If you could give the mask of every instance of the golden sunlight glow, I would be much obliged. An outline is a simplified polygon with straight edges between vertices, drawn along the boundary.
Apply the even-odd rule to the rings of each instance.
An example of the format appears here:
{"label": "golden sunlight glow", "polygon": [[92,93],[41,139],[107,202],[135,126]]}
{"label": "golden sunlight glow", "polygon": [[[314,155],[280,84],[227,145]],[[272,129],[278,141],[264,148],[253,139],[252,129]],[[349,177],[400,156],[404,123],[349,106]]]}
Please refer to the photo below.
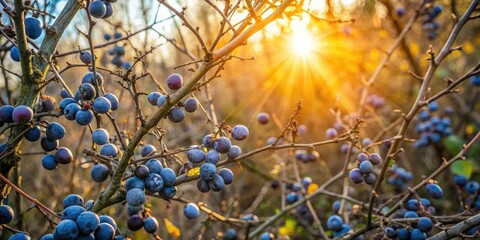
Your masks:
{"label": "golden sunlight glow", "polygon": [[340,3],[345,6],[352,6],[358,4],[358,0],[340,0]]}
{"label": "golden sunlight glow", "polygon": [[312,54],[314,50],[315,46],[315,39],[313,35],[309,31],[307,28],[307,25],[310,20],[307,15],[304,19],[300,20],[295,20],[291,22],[292,35],[290,39],[291,49],[294,54],[302,57],[306,57]]}
{"label": "golden sunlight glow", "polygon": [[294,32],[292,37],[291,38],[291,43],[292,51],[296,54],[300,56],[307,56],[311,54],[313,52],[314,48],[314,40],[312,35],[307,31],[296,31],[298,32]]}

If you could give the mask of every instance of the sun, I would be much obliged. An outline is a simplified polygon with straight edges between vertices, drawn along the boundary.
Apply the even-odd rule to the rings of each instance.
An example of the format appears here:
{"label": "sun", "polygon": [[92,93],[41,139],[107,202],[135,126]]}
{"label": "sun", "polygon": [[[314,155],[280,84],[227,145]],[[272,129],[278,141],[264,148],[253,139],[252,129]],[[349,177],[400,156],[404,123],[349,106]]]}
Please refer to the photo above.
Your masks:
{"label": "sun", "polygon": [[305,57],[310,55],[313,53],[315,44],[314,43],[314,39],[312,35],[307,31],[297,31],[296,33],[295,31],[291,37],[290,45],[291,43],[291,49],[293,53],[299,56]]}
{"label": "sun", "polygon": [[314,53],[315,45],[315,37],[308,31],[307,24],[308,20],[304,20],[298,21],[292,21],[291,25],[290,48],[292,53],[300,57],[306,57],[310,56]]}

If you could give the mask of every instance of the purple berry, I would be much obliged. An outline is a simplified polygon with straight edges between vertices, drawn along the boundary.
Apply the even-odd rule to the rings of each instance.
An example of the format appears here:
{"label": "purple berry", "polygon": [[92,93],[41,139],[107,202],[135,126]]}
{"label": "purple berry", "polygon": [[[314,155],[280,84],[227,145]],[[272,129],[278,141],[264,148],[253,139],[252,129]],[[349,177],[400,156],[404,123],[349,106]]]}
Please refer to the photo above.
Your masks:
{"label": "purple berry", "polygon": [[23,105],[22,105],[15,107],[15,108],[12,113],[12,118],[15,123],[20,124],[25,124],[31,121],[33,117],[33,112],[31,108],[27,106]]}
{"label": "purple berry", "polygon": [[171,74],[167,79],[167,84],[169,88],[173,90],[177,90],[181,88],[183,84],[183,78],[178,74]]}

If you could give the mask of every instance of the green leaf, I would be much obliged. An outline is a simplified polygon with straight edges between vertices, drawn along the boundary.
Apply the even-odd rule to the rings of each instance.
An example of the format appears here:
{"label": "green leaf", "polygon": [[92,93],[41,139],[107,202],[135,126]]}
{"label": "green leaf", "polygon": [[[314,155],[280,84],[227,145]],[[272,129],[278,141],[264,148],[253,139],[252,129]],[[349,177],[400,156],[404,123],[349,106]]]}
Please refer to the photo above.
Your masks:
{"label": "green leaf", "polygon": [[476,159],[480,157],[480,146],[479,146],[476,144],[472,145],[471,147],[467,152],[467,156],[472,157],[470,158]]}
{"label": "green leaf", "polygon": [[285,222],[285,227],[292,231],[294,231],[295,228],[297,224],[296,220],[293,218],[287,218]]}
{"label": "green leaf", "polygon": [[469,179],[473,173],[474,169],[474,164],[471,160],[467,159],[468,160],[462,160],[455,162],[450,166],[452,173],[456,174],[457,175],[462,175]]}
{"label": "green leaf", "polygon": [[443,140],[443,144],[447,150],[449,152],[452,154],[456,154],[460,152],[462,150],[463,146],[465,143],[464,139],[454,135],[452,135],[445,138]]}
{"label": "green leaf", "polygon": [[389,168],[390,167],[394,167],[392,166],[396,163],[394,159],[390,159],[388,163]]}

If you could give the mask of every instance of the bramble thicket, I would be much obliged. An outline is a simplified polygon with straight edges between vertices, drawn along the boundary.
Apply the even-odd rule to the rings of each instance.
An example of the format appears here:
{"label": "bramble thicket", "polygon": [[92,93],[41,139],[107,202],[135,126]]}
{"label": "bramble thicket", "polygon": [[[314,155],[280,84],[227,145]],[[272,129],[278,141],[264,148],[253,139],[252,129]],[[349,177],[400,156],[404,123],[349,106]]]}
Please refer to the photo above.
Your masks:
{"label": "bramble thicket", "polygon": [[72,240],[77,239],[262,239],[480,239],[480,48],[480,7],[477,0],[464,1],[430,0],[244,0],[232,1],[194,0],[0,0],[0,239]]}

